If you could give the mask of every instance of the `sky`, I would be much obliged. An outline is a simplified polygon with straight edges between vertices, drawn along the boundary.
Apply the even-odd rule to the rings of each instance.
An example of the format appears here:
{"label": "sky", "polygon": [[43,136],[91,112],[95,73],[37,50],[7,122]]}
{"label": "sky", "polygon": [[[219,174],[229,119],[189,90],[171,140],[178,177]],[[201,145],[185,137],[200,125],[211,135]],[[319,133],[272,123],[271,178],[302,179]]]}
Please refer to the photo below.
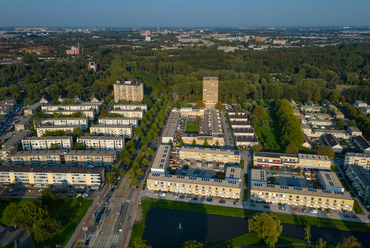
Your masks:
{"label": "sky", "polygon": [[170,27],[270,27],[291,27],[370,26],[370,0],[181,0],[59,0],[0,0],[0,27],[17,27],[21,26],[54,27]]}

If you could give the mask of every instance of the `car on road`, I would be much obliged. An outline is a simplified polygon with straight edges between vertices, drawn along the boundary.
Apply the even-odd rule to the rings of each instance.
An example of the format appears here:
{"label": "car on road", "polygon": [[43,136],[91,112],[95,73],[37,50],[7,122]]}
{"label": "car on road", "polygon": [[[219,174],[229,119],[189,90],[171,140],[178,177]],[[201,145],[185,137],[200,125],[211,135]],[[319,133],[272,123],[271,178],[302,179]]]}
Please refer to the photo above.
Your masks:
{"label": "car on road", "polygon": [[318,212],[319,211],[315,209],[311,209],[310,212],[312,214],[317,214]]}
{"label": "car on road", "polygon": [[166,195],[166,193],[162,192],[160,194],[161,197],[165,197]]}
{"label": "car on road", "polygon": [[17,196],[17,194],[16,193],[12,193],[11,196]]}
{"label": "car on road", "polygon": [[270,209],[270,206],[268,205],[264,205],[264,208],[269,209]]}
{"label": "car on road", "polygon": [[159,193],[155,191],[154,194],[156,196],[160,195],[159,194]]}
{"label": "car on road", "polygon": [[174,198],[178,198],[178,195],[177,194],[173,194],[172,198],[173,197]]}
{"label": "car on road", "polygon": [[193,197],[190,195],[186,195],[185,198],[187,199],[191,199]]}
{"label": "car on road", "polygon": [[286,208],[283,206],[279,206],[280,211],[281,210],[285,210]]}
{"label": "car on road", "polygon": [[294,210],[293,208],[294,212],[300,212],[302,211],[298,208],[294,208]]}
{"label": "car on road", "polygon": [[186,197],[184,195],[180,195],[179,197],[180,199],[184,199]]}
{"label": "car on road", "polygon": [[367,217],[370,221],[370,215],[369,215]]}
{"label": "car on road", "polygon": [[233,201],[234,206],[235,205],[239,205],[239,199],[237,199]]}
{"label": "car on road", "polygon": [[356,219],[358,218],[357,215],[351,215],[351,218]]}
{"label": "car on road", "polygon": [[331,216],[333,215],[332,212],[328,211],[329,212],[325,212],[326,215]]}
{"label": "car on road", "polygon": [[342,217],[346,218],[350,218],[350,216],[349,215],[345,215]]}
{"label": "car on road", "polygon": [[198,200],[203,201],[205,200],[205,196],[203,196]]}
{"label": "car on road", "polygon": [[211,197],[209,197],[205,200],[212,202],[213,202],[213,198]]}
{"label": "car on road", "polygon": [[225,203],[227,202],[223,199],[221,199],[220,198],[219,203]]}
{"label": "car on road", "polygon": [[198,200],[198,196],[194,196],[193,195],[192,200]]}

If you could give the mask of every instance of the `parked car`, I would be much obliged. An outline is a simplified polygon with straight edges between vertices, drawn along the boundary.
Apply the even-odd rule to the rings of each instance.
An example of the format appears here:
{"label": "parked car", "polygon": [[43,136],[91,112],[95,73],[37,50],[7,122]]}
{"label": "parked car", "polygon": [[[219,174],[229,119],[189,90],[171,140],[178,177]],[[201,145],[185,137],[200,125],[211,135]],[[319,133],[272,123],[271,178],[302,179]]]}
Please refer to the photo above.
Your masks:
{"label": "parked car", "polygon": [[156,190],[154,193],[155,196],[158,196],[159,194]]}
{"label": "parked car", "polygon": [[160,194],[161,197],[165,197],[166,195],[166,193],[162,192]]}
{"label": "parked car", "polygon": [[225,203],[227,202],[223,199],[221,199],[220,198],[219,203]]}
{"label": "parked car", "polygon": [[213,198],[211,197],[209,197],[205,200],[212,202],[213,200]]}
{"label": "parked car", "polygon": [[330,216],[334,215],[331,213],[333,212],[328,212],[330,211],[324,213],[327,215]]}
{"label": "parked car", "polygon": [[177,198],[179,196],[177,194],[173,194],[173,198]]}
{"label": "parked car", "polygon": [[239,205],[239,199],[237,199],[233,201],[234,206],[235,205]]}
{"label": "parked car", "polygon": [[297,208],[292,209],[296,212],[300,212],[302,211],[298,208]]}
{"label": "parked car", "polygon": [[192,200],[198,200],[198,195],[197,197],[196,195],[192,197]]}
{"label": "parked car", "polygon": [[312,214],[317,214],[318,212],[319,211],[315,209],[311,209],[310,212]]}
{"label": "parked car", "polygon": [[350,218],[350,216],[348,215],[344,215],[344,218]]}
{"label": "parked car", "polygon": [[357,215],[351,215],[351,218],[356,219],[358,218]]}
{"label": "parked car", "polygon": [[264,205],[264,208],[269,209],[271,207],[268,205]]}
{"label": "parked car", "polygon": [[184,195],[180,195],[179,197],[180,199],[184,199],[186,197]]}
{"label": "parked car", "polygon": [[280,211],[281,210],[285,210],[286,208],[283,206],[279,206]]}

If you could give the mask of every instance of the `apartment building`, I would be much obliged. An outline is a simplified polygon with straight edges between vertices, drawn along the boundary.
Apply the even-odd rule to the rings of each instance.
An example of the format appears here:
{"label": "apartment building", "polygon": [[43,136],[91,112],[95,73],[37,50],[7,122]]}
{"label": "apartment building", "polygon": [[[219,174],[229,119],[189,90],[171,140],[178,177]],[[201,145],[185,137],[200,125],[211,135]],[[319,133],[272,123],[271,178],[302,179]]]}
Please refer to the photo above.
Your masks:
{"label": "apartment building", "polygon": [[238,136],[239,137],[235,137],[236,145],[238,147],[251,147],[257,145],[258,145],[259,139],[255,136],[250,137]]}
{"label": "apartment building", "polygon": [[93,110],[98,114],[100,110],[100,104],[96,103],[92,103],[86,102],[87,103],[83,103],[76,105],[50,105],[42,106],[41,109],[46,112],[53,112],[61,110],[66,111],[75,111],[73,112],[84,111]]}
{"label": "apartment building", "polygon": [[329,129],[325,129],[315,128],[317,129],[313,129],[313,133],[315,133],[311,136],[318,137],[322,137],[327,134],[331,134],[332,135],[336,138],[339,139],[337,138],[345,139],[349,139],[350,137],[349,133],[344,130]]}
{"label": "apartment building", "polygon": [[362,136],[362,132],[359,128],[355,127],[348,127],[347,130],[348,134],[349,132],[350,137],[358,136]]}
{"label": "apartment building", "polygon": [[232,121],[231,123],[232,129],[241,128],[248,129],[252,128],[251,123],[248,121]]}
{"label": "apartment building", "polygon": [[37,128],[36,129],[38,138],[39,137],[43,136],[46,131],[48,131],[52,132],[61,130],[65,132],[67,135],[67,133],[71,133],[75,128],[81,128],[81,126],[79,125],[70,125],[66,126],[41,126]]}
{"label": "apartment building", "polygon": [[247,111],[245,110],[241,110],[231,109],[231,107],[228,107],[228,113],[229,117],[231,115],[245,115],[245,116],[247,115]]}
{"label": "apartment building", "polygon": [[19,132],[20,131],[28,129],[30,122],[31,116],[27,116],[23,118],[20,121],[15,124],[15,131]]}
{"label": "apartment building", "polygon": [[196,109],[197,108],[187,107],[183,107],[180,109],[173,109],[174,112],[178,111],[181,115],[181,117],[204,117],[205,113],[204,108]]}
{"label": "apartment building", "polygon": [[128,125],[95,125],[90,127],[90,132],[91,134],[96,136],[97,135],[112,136],[117,137],[132,138],[133,134],[133,131],[132,126]]}
{"label": "apartment building", "polygon": [[1,155],[1,160],[3,164],[6,164],[10,162],[11,160],[11,155],[15,154],[17,152],[21,145],[22,140],[32,135],[32,131],[28,130],[23,130],[18,133],[13,137],[7,141],[3,144],[1,150],[0,149]]}
{"label": "apartment building", "polygon": [[332,148],[334,152],[339,153],[341,153],[343,150],[343,148],[335,137],[331,134],[328,134],[324,135],[324,140],[327,145]]}
{"label": "apartment building", "polygon": [[329,114],[317,113],[311,112],[307,112],[309,113],[304,113],[304,117],[308,119],[315,119],[326,120],[330,120],[334,118]]}
{"label": "apartment building", "polygon": [[192,160],[203,161],[222,162],[223,163],[239,163],[241,159],[241,157],[238,150],[234,150],[222,149],[208,148],[196,147],[184,146],[180,149],[179,154],[179,158],[182,159]]}
{"label": "apartment building", "polygon": [[62,110],[58,110],[54,111],[44,111],[45,114],[55,115],[54,114],[69,116],[77,112],[82,114],[81,115],[81,116],[86,117],[91,121],[95,119],[95,110],[89,110],[79,111]]}
{"label": "apartment building", "polygon": [[61,158],[63,151],[59,150],[36,150],[32,151],[19,151],[13,155],[11,157],[11,162],[13,166],[52,166],[61,164],[62,162]]}
{"label": "apartment building", "polygon": [[46,104],[39,102],[36,103],[30,106],[26,109],[24,111],[24,115],[26,116],[33,115],[38,111],[40,111],[42,106]]}
{"label": "apartment building", "polygon": [[271,152],[261,152],[255,151],[253,154],[253,165],[255,166],[270,167],[283,167],[283,166],[291,168],[296,168],[299,166],[299,162],[298,155],[296,154],[273,153]]}
{"label": "apartment building", "polygon": [[115,151],[113,150],[119,151],[123,149],[125,145],[125,141],[123,137],[115,137],[95,136],[82,136],[78,138],[77,137],[77,141],[85,146],[87,150],[102,150]]}
{"label": "apartment building", "polygon": [[342,184],[337,176],[335,172],[329,171],[319,171],[318,176],[320,182],[325,189],[328,190],[340,192],[344,192],[344,188]]}
{"label": "apartment building", "polygon": [[205,178],[192,177],[186,176],[165,174],[155,173],[150,173],[147,180],[147,189],[152,190],[164,192],[171,192],[175,193],[217,197],[235,199],[239,199],[241,190],[241,183],[237,181],[233,180],[228,180]]}
{"label": "apartment building", "polygon": [[253,128],[249,129],[235,128],[233,131],[234,136],[237,137],[254,137],[255,135],[254,130]]}
{"label": "apartment building", "polygon": [[189,145],[193,144],[194,140],[196,145],[204,145],[205,141],[207,141],[208,145],[215,146],[224,146],[225,144],[225,139],[223,134],[202,135],[187,133],[186,133],[181,136],[181,138],[184,143]]}
{"label": "apartment building", "polygon": [[231,121],[248,121],[248,117],[245,115],[229,115],[230,122]]}
{"label": "apartment building", "polygon": [[71,125],[75,126],[78,125],[80,126],[82,130],[87,130],[87,129],[89,126],[88,122],[88,118],[78,117],[80,118],[44,118],[40,119],[40,121],[41,125],[46,126],[50,125],[53,126],[67,126]]}
{"label": "apartment building", "polygon": [[133,110],[140,109],[145,112],[149,109],[148,108],[146,104],[114,104],[114,109],[127,110]]}
{"label": "apartment building", "polygon": [[101,168],[71,167],[34,167],[26,166],[24,167],[0,167],[0,184],[8,185],[11,184],[36,185],[61,185],[84,186],[99,186],[105,179],[104,168],[100,167]]}
{"label": "apartment building", "polygon": [[218,84],[219,86],[218,78],[216,77],[203,77],[203,101],[207,109],[208,108],[214,108],[218,101]]}
{"label": "apartment building", "polygon": [[99,118],[99,125],[113,125],[124,126],[131,125],[133,128],[134,130],[138,125],[138,119],[136,118],[131,118],[117,117],[119,118],[111,117],[101,117],[103,118]]}
{"label": "apartment building", "polygon": [[368,106],[366,102],[362,101],[355,101],[354,106],[358,108],[367,107]]}
{"label": "apartment building", "polygon": [[143,110],[139,109],[131,110],[127,110],[113,109],[108,112],[111,114],[117,114],[123,116],[121,117],[131,118],[135,118],[142,119],[144,114],[143,115]]}
{"label": "apartment building", "polygon": [[352,185],[356,190],[357,195],[360,197],[365,205],[369,205],[370,203],[370,177],[369,170],[361,166],[353,164],[346,166],[346,175],[354,182]]}
{"label": "apartment building", "polygon": [[71,166],[82,166],[86,167],[93,166],[100,166],[111,167],[115,164],[117,156],[117,151],[112,151],[92,150],[71,150],[66,154],[64,155],[65,163]]}
{"label": "apartment building", "polygon": [[321,112],[323,111],[323,107],[318,105],[309,106],[307,105],[305,106],[301,106],[300,109],[301,107],[301,111],[308,112]]}
{"label": "apartment building", "polygon": [[169,143],[170,139],[173,143],[176,136],[176,131],[179,123],[180,117],[180,113],[172,111],[168,118],[167,123],[164,130],[162,138],[162,143]]}
{"label": "apartment building", "polygon": [[48,150],[55,149],[57,144],[57,149],[60,150],[71,150],[73,146],[73,140],[71,136],[50,136],[46,137],[28,137],[23,140],[22,141],[22,146],[24,151],[41,150]]}
{"label": "apartment building", "polygon": [[363,167],[368,170],[370,170],[370,154],[362,153],[357,153],[347,152],[345,156],[344,165],[346,167],[349,165],[357,165]]}
{"label": "apartment building", "polygon": [[345,117],[343,113],[340,111],[334,111],[333,114],[334,118],[339,119],[343,119]]}
{"label": "apartment building", "polygon": [[121,100],[137,102],[141,102],[143,100],[144,94],[144,84],[142,83],[127,81],[123,82],[117,81],[117,83],[113,85],[114,89],[114,98],[116,103],[120,101]]}
{"label": "apartment building", "polygon": [[353,136],[353,141],[355,145],[359,148],[361,152],[366,153],[370,153],[370,142],[367,140],[362,136],[355,136],[354,138]]}
{"label": "apartment building", "polygon": [[292,168],[298,168],[298,167],[302,168],[313,169],[326,169],[330,170],[331,162],[330,158],[327,156],[308,154],[286,154],[282,153],[260,152],[255,151],[253,155],[253,163],[255,166],[272,167],[282,167],[284,166]]}
{"label": "apartment building", "polygon": [[333,120],[316,119],[307,119],[307,122],[313,125],[314,126],[323,126],[327,127],[329,126],[333,126],[335,125],[335,121]]}
{"label": "apartment building", "polygon": [[160,145],[158,149],[154,160],[152,164],[151,171],[152,173],[156,173],[165,174],[168,164],[170,158],[171,150],[171,146],[169,145]]}

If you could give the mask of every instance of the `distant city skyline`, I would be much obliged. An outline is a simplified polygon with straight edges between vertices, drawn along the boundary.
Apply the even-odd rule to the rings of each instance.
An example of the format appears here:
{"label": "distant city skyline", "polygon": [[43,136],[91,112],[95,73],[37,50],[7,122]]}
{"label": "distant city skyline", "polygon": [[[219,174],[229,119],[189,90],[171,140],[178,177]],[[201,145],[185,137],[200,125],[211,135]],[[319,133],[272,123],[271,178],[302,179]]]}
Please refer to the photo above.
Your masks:
{"label": "distant city skyline", "polygon": [[358,0],[329,0],[323,1],[313,0],[309,1],[283,0],[272,0],[258,1],[238,0],[224,1],[220,0],[180,1],[159,0],[155,1],[146,0],[130,1],[111,0],[101,1],[94,0],[86,1],[79,0],[75,1],[68,0],[60,1],[41,0],[35,1],[21,0],[15,1],[0,1],[0,27],[38,26],[43,27],[120,27],[124,28],[133,27],[204,27],[293,27],[370,26],[370,18],[368,12],[370,5],[370,1]]}

